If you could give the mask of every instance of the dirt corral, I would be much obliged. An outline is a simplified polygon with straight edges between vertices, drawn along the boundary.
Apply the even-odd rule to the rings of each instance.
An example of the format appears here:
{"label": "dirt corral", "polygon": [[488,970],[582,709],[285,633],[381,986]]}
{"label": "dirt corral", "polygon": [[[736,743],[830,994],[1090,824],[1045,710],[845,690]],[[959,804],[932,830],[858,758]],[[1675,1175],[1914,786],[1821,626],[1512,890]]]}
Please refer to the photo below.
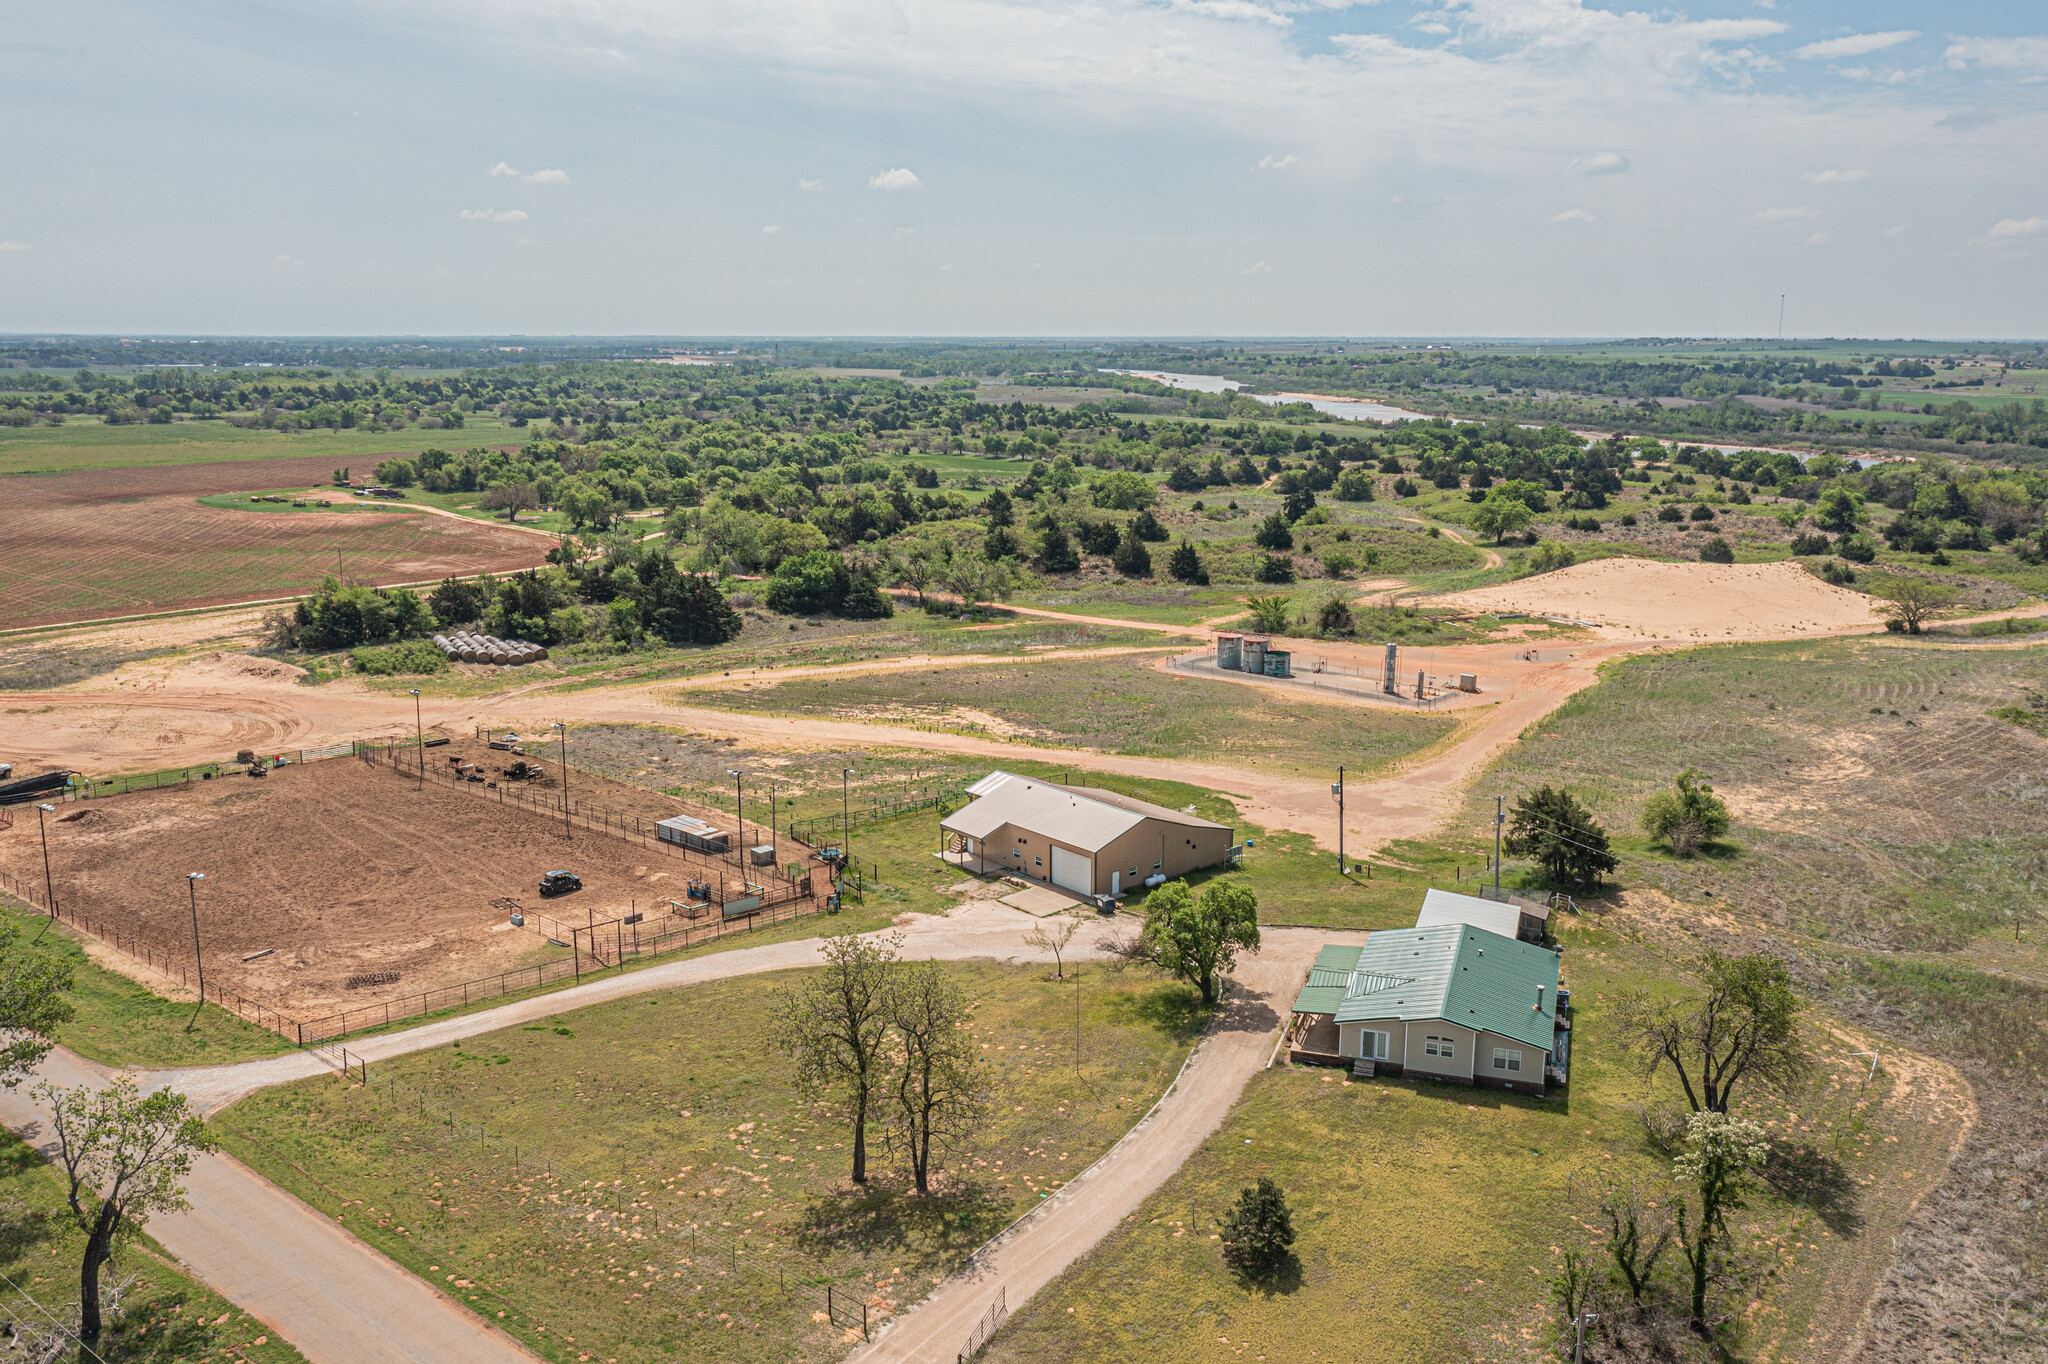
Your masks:
{"label": "dirt corral", "polygon": [[[236,776],[69,806],[49,826],[50,860],[59,903],[173,956],[189,955],[193,935],[184,874],[200,870],[199,919],[207,980],[302,1020],[567,955],[546,945],[536,914],[570,925],[615,918],[637,908],[657,924],[695,876],[740,876],[738,868],[578,827],[566,838],[560,821],[446,782],[429,781],[422,790],[387,766],[340,758],[278,769],[262,780]],[[32,823],[0,833],[0,864],[24,880],[41,881],[42,865]],[[577,872],[582,890],[544,901],[537,890],[541,874],[557,867]],[[525,930],[508,927],[514,903],[529,914]],[[375,974],[380,983],[350,989],[350,978]]]}

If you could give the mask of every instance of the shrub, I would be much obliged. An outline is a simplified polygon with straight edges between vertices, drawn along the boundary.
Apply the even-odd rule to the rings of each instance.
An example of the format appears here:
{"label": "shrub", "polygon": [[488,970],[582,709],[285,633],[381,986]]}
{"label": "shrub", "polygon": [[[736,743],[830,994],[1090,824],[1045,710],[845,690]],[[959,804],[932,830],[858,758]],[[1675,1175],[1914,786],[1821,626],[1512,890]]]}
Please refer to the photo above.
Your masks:
{"label": "shrub", "polygon": [[1701,562],[1732,564],[1734,560],[1734,552],[1727,540],[1719,535],[1714,535],[1705,540],[1700,547],[1698,557]]}
{"label": "shrub", "polygon": [[1658,510],[1657,521],[1669,523],[1683,521],[1684,515],[1676,505],[1665,505]]}
{"label": "shrub", "polygon": [[1690,519],[1695,522],[1707,522],[1715,519],[1716,514],[1711,506],[1705,504],[1701,504],[1694,507],[1690,515]]}
{"label": "shrub", "polygon": [[1803,533],[1793,538],[1790,545],[1791,553],[1796,556],[1808,556],[1826,554],[1832,548],[1828,537],[1822,534]]}
{"label": "shrub", "polygon": [[1288,625],[1288,599],[1279,595],[1245,597],[1244,602],[1249,611],[1256,629],[1265,633],[1283,633]]}
{"label": "shrub", "polygon": [[1220,1239],[1223,1261],[1238,1274],[1254,1282],[1271,1277],[1286,1265],[1295,1236],[1283,1191],[1270,1176],[1261,1176],[1255,1185],[1242,1189],[1236,1205],[1224,1220]]}
{"label": "shrub", "polygon": [[1083,523],[1076,527],[1076,537],[1083,553],[1105,556],[1115,554],[1121,536],[1116,525],[1108,522],[1096,523]]}
{"label": "shrub", "polygon": [[1320,632],[1326,634],[1350,634],[1354,628],[1354,620],[1348,604],[1342,596],[1331,596],[1322,603],[1317,615],[1317,626]]}
{"label": "shrub", "polygon": [[1362,469],[1345,470],[1339,477],[1334,488],[1336,498],[1341,501],[1361,502],[1374,500],[1373,479],[1370,473]]}
{"label": "shrub", "polygon": [[1619,520],[1619,524],[1624,527],[1634,528],[1638,523],[1638,518],[1632,513],[1626,513]]}
{"label": "shrub", "polygon": [[1118,510],[1135,510],[1152,506],[1157,496],[1156,486],[1141,474],[1130,471],[1118,471],[1101,475],[1096,483],[1093,500],[1097,507]]}
{"label": "shrub", "polygon": [[1846,564],[1838,560],[1829,560],[1820,567],[1819,574],[1822,580],[1836,586],[1848,587],[1856,582],[1856,574]]}
{"label": "shrub", "polygon": [[1041,546],[1035,562],[1040,571],[1049,574],[1062,574],[1076,572],[1082,566],[1079,556],[1072,547],[1064,530],[1056,525],[1045,530],[1041,540]]}
{"label": "shrub", "polygon": [[365,646],[352,649],[350,656],[355,671],[371,675],[421,674],[445,671],[449,668],[448,660],[439,649],[428,640],[409,640],[386,646]]}
{"label": "shrub", "polygon": [[1359,565],[1352,555],[1342,550],[1326,553],[1321,560],[1325,573],[1333,578],[1345,577],[1355,572]]}
{"label": "shrub", "polygon": [[1863,564],[1868,564],[1876,560],[1877,544],[1866,535],[1859,533],[1841,535],[1837,547],[1837,553],[1844,559]]}
{"label": "shrub", "polygon": [[770,577],[766,597],[768,608],[784,614],[807,615],[828,612],[854,619],[878,619],[893,616],[893,605],[868,573],[854,571],[836,551],[812,551],[785,559]]}
{"label": "shrub", "polygon": [[1530,575],[1552,571],[1574,565],[1577,557],[1571,548],[1556,541],[1544,541],[1537,546],[1535,553],[1529,556],[1528,563]]}
{"label": "shrub", "polygon": [[1731,820],[1726,805],[1718,798],[1696,769],[1688,767],[1674,778],[1673,789],[1656,793],[1645,805],[1642,816],[1642,828],[1652,839],[1666,843],[1679,857],[1691,857],[1707,842],[1726,832]]}
{"label": "shrub", "polygon": [[1273,584],[1293,583],[1296,579],[1295,569],[1291,556],[1284,554],[1266,554],[1263,559],[1256,573],[1256,580],[1262,583]]}
{"label": "shrub", "polygon": [[1112,557],[1112,564],[1122,576],[1135,578],[1149,577],[1152,571],[1150,557],[1144,545],[1133,530],[1127,530],[1115,548]]}
{"label": "shrub", "polygon": [[1279,513],[1274,513],[1263,521],[1254,536],[1254,541],[1260,548],[1270,551],[1279,551],[1291,549],[1294,542],[1292,532],[1285,518]]}
{"label": "shrub", "polygon": [[1391,489],[1397,498],[1409,498],[1417,495],[1419,488],[1413,481],[1405,477],[1396,478]]}
{"label": "shrub", "polygon": [[1150,509],[1145,509],[1140,511],[1131,524],[1131,530],[1139,540],[1150,543],[1161,543],[1169,540],[1169,534]]}

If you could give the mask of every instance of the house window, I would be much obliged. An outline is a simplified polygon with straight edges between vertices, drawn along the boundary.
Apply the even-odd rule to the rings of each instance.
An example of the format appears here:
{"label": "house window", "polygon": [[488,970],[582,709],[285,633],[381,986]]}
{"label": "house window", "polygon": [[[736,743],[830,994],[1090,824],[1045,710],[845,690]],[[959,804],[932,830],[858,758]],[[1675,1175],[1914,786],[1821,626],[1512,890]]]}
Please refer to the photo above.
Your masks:
{"label": "house window", "polygon": [[1360,1056],[1366,1059],[1379,1060],[1387,1060],[1389,1056],[1390,1034],[1383,1031],[1364,1030],[1361,1035],[1361,1045]]}
{"label": "house window", "polygon": [[1455,1039],[1450,1037],[1440,1037],[1432,1035],[1425,1037],[1424,1055],[1448,1058],[1456,1058]]}
{"label": "house window", "polygon": [[1522,1053],[1518,1049],[1494,1048],[1492,1054],[1492,1066],[1495,1071],[1518,1072],[1522,1069]]}

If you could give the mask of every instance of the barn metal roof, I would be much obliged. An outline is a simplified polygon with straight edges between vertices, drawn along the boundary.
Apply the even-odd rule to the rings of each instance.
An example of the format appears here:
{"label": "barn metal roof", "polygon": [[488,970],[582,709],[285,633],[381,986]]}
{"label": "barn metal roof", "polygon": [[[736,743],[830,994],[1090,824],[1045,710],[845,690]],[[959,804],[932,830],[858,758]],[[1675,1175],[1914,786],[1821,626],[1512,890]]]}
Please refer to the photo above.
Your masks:
{"label": "barn metal roof", "polygon": [[1462,924],[1474,926],[1510,938],[1518,937],[1522,912],[1516,905],[1439,889],[1432,888],[1427,891],[1416,921],[1417,928],[1446,924]]}
{"label": "barn metal roof", "polygon": [[1333,1012],[1337,1023],[1385,1019],[1412,1021],[1440,1020],[1489,1031],[1547,1050],[1553,1045],[1559,965],[1555,952],[1477,927],[1455,923],[1404,929],[1371,932],[1346,980],[1343,997]]}
{"label": "barn metal roof", "polygon": [[980,840],[1006,825],[1014,825],[1073,848],[1095,852],[1143,821],[1144,816],[1045,782],[1005,773],[994,773],[968,790],[980,792],[978,798],[941,822],[941,828]]}

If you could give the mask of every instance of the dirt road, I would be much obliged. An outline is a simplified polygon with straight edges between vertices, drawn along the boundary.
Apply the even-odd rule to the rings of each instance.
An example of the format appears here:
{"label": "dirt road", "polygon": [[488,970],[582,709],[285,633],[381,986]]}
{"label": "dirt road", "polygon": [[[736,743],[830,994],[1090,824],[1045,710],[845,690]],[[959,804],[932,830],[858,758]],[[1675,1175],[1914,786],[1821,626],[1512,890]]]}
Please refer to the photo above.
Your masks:
{"label": "dirt road", "polygon": [[[312,1364],[529,1364],[538,1358],[326,1218],[233,1159],[216,1154],[200,1157],[188,1181],[189,1211],[150,1218],[149,1231],[186,1269],[295,1346]],[[48,1117],[24,1087],[0,1092],[0,1120],[39,1150],[49,1150]],[[41,1066],[40,1075],[63,1087],[104,1084],[106,1073],[61,1049]]]}

